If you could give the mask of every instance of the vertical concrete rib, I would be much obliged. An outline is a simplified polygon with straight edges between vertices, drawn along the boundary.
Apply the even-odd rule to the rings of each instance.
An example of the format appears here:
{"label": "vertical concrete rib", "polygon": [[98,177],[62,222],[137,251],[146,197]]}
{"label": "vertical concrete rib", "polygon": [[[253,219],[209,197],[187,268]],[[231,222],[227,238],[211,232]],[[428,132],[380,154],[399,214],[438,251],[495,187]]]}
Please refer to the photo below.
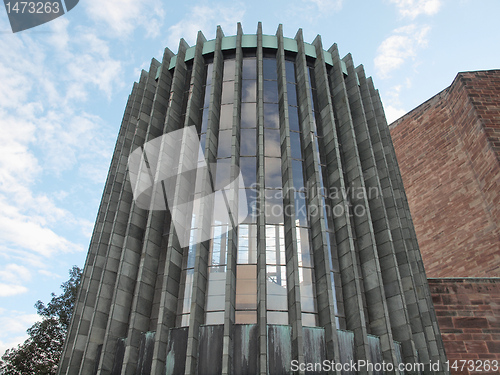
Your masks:
{"label": "vertical concrete rib", "polygon": [[[149,322],[151,318],[154,298],[156,276],[158,272],[160,253],[160,247],[162,243],[163,225],[166,216],[164,211],[158,211],[155,206],[157,190],[153,189],[150,209],[147,213],[147,221],[142,245],[140,262],[134,291],[131,297],[130,316],[126,335],[127,339],[122,370],[121,374],[135,374],[136,365],[139,361],[139,350],[142,334],[150,329]],[[172,80],[168,68],[172,54],[171,50],[166,49],[163,57],[160,75],[158,81],[150,117],[148,129],[145,140],[147,142],[162,135],[168,102],[168,93]]]}
{"label": "vertical concrete rib", "polygon": [[401,228],[401,223],[394,198],[393,189],[388,170],[388,166],[384,151],[384,147],[380,134],[377,120],[363,66],[361,65],[356,68],[363,105],[366,116],[368,134],[371,140],[373,156],[376,164],[378,184],[377,188],[383,203],[384,216],[391,234],[391,241],[398,271],[400,278],[399,285],[388,285],[384,278],[387,299],[395,295],[404,294],[404,317],[400,315],[397,319],[391,318],[391,323],[395,340],[401,343],[405,363],[413,363],[417,362],[415,342],[413,341],[409,314],[408,310],[418,311],[413,274],[408,261],[408,255]]}
{"label": "vertical concrete rib", "polygon": [[[349,184],[352,189],[351,198],[354,205],[353,218],[356,228],[358,251],[363,277],[371,333],[380,337],[382,354],[385,362],[395,363],[396,359],[391,328],[389,318],[389,310],[387,304],[378,253],[376,235],[367,194],[367,186],[362,172],[375,173],[367,158],[363,153],[368,145],[368,153],[371,147],[366,143],[368,139],[366,133],[357,134],[356,130],[366,125],[356,76],[349,54],[343,60],[347,67],[347,75],[345,79],[345,100],[349,116],[344,126],[340,126],[341,141],[350,150],[345,153],[347,166],[347,176]],[[397,281],[397,275],[392,275],[394,280],[390,281]],[[363,172],[363,163],[368,168]],[[402,300],[398,306],[402,308]],[[368,182],[372,181],[367,177]]]}
{"label": "vertical concrete rib", "polygon": [[[325,328],[325,336],[327,353],[327,358],[340,362],[340,356],[336,320],[336,306],[334,302],[337,300],[335,285],[332,284],[329,256],[328,252],[333,249],[334,244],[331,242],[331,249],[328,248],[326,237],[330,235],[325,230],[325,222],[328,218],[323,216],[323,211],[320,210],[321,217],[315,223],[311,223],[312,229],[313,244],[315,251],[315,256],[314,261],[315,267],[317,298],[319,318],[319,325]],[[316,53],[316,59],[314,65],[317,95],[317,119],[324,133],[327,132],[331,135],[334,122],[328,77],[326,69],[324,53],[321,38],[319,34],[312,43],[315,47]],[[315,167],[314,176],[314,183],[317,187],[319,183],[318,169],[316,163],[320,161],[314,160]],[[337,263],[338,261],[336,253],[331,253],[332,263]],[[317,189],[314,189],[317,202],[321,208],[322,203],[317,195]],[[313,150],[313,155],[320,155],[320,150]],[[325,189],[329,190],[327,180],[326,183]],[[315,147],[314,141],[311,146]],[[325,154],[323,149],[321,154]],[[315,219],[316,215],[310,219]]]}
{"label": "vertical concrete rib", "polygon": [[[348,227],[348,233],[340,232],[337,236],[338,248],[345,307],[346,311],[360,312],[346,317],[347,328],[354,332],[357,359],[369,359],[369,350],[365,317],[363,313],[364,309],[362,298],[363,293],[361,283],[373,282],[375,289],[379,288],[379,283],[372,273],[370,280],[366,278],[365,272],[361,275],[362,262],[356,253],[359,248],[372,247],[371,232],[368,223],[364,222],[365,232],[360,233],[356,225],[356,232],[353,227]],[[343,75],[341,61],[335,44],[328,50],[332,55],[333,66],[330,77],[332,82],[331,86],[334,110],[337,120],[337,126],[338,142],[342,144],[341,153],[344,179],[341,192],[347,192],[347,188],[353,189],[361,187],[361,173],[357,158],[356,146],[354,142],[354,137],[345,81]],[[342,202],[347,222],[353,225],[355,221],[351,222],[351,205],[357,203],[346,193],[347,202]],[[367,241],[359,243],[360,234],[366,235]],[[336,233],[342,228],[336,228]],[[365,286],[366,291],[370,289]]]}
{"label": "vertical concrete rib", "polygon": [[414,229],[401,175],[399,169],[393,145],[378,91],[374,88],[372,80],[368,79],[368,83],[378,121],[379,128],[384,145],[384,149],[388,163],[390,173],[403,230],[403,235],[408,248],[408,252],[410,259],[410,263],[414,273],[416,289],[418,297],[420,319],[413,319],[410,315],[411,323],[420,325],[414,329],[420,332],[413,336],[422,362],[427,362],[431,361],[435,362],[439,360],[443,363],[445,361],[444,350],[435,313],[432,302],[423,264]]}
{"label": "vertical concrete rib", "polygon": [[[104,225],[103,231],[99,234],[99,238],[95,244],[97,248],[89,284],[84,298],[82,315],[77,328],[77,336],[75,340],[67,373],[70,374],[78,372],[79,369],[85,361],[90,369],[96,360],[97,351],[97,347],[101,342],[94,342],[90,334],[91,324],[94,320],[96,314],[102,316],[96,311],[96,306],[98,302],[98,292],[102,283],[110,247],[111,236],[115,233],[114,221],[117,213],[117,208],[122,194],[126,165],[126,159],[130,153],[132,137],[136,126],[140,105],[143,97],[147,79],[147,73],[143,70],[137,89],[137,94],[131,108],[131,113],[123,140],[123,145],[117,163],[116,174],[113,182],[112,191],[108,205]],[[90,359],[85,358],[85,353],[90,345],[94,357]]]}
{"label": "vertical concrete rib", "polygon": [[[196,239],[197,244],[196,247],[193,282],[192,300],[189,321],[185,374],[195,374],[197,371],[199,328],[205,321],[205,308],[206,294],[208,282],[208,267],[209,247],[210,241],[200,241]],[[209,165],[216,162],[221,99],[222,92],[223,56],[221,48],[222,40],[224,36],[222,29],[218,26],[216,37],[213,68],[213,79],[209,110],[206,145],[206,159]],[[209,238],[209,232],[212,228],[212,224],[213,202],[204,199],[200,206],[201,215],[198,220],[201,220],[201,232],[198,225],[197,236],[204,234],[204,238]],[[209,171],[205,170],[201,175],[203,197],[213,192],[213,183],[208,175]]]}
{"label": "vertical concrete rib", "polygon": [[120,155],[122,151],[125,135],[130,124],[129,120],[131,115],[132,105],[136,97],[138,90],[138,84],[134,82],[132,92],[129,96],[120,128],[116,145],[114,150],[99,209],[89,248],[89,250],[85,264],[84,271],[70,325],[71,328],[65,341],[63,352],[65,354],[62,358],[58,370],[58,374],[66,373],[69,362],[76,337],[78,327],[78,323],[82,317],[82,313],[84,309],[86,296],[89,291],[89,286],[93,273],[93,266],[97,255],[99,239],[105,229],[105,218],[108,213],[107,209],[113,193],[113,184],[116,176],[116,172]]}
{"label": "vertical concrete rib", "polygon": [[[277,62],[278,72],[277,76],[278,81],[279,120],[281,151],[281,162],[282,180],[284,216],[285,246],[285,254],[287,281],[288,309],[289,321],[292,327],[292,359],[298,360],[300,364],[304,362],[304,337],[302,323],[302,313],[298,258],[297,231],[296,227],[294,203],[295,203],[295,196],[292,169],[291,152],[290,129],[289,125],[287,85],[285,65],[285,57],[282,25],[279,25],[277,32],[278,44],[278,49],[276,58]],[[297,59],[306,57],[300,49]]]}
{"label": "vertical concrete rib", "polygon": [[[235,320],[236,283],[237,271],[238,237],[238,231],[236,227],[228,232],[228,251],[226,265],[225,305],[224,320],[222,374],[227,375],[234,373],[234,369],[232,369],[233,349],[233,328]],[[231,174],[230,181],[238,181],[240,158],[240,151],[241,95],[243,58],[242,43],[243,30],[239,22],[237,26],[235,67],[233,117],[232,126],[231,169]],[[238,217],[238,205],[239,199],[233,199],[231,210],[233,217]],[[240,191],[236,188],[236,195]]]}
{"label": "vertical concrete rib", "polygon": [[[406,303],[402,282],[396,257],[396,246],[400,246],[402,251],[406,249],[401,241],[395,242],[392,237],[388,215],[385,206],[379,172],[387,178],[387,172],[386,165],[382,162],[377,163],[374,151],[384,149],[379,138],[373,139],[370,134],[378,130],[371,102],[365,104],[361,95],[360,83],[350,55],[343,59],[346,64],[348,75],[357,78],[350,81],[348,90],[351,110],[353,114],[354,128],[356,133],[359,153],[364,176],[367,197],[369,202],[377,246],[378,260],[380,264],[389,314],[390,323],[394,338],[409,348],[407,352],[408,360],[415,360],[415,349],[412,340],[412,335],[407,312],[405,307]],[[390,348],[395,347],[390,341]],[[386,189],[386,194],[391,194]]]}
{"label": "vertical concrete rib", "polygon": [[[166,250],[166,256],[163,267],[160,271],[156,281],[156,288],[160,294],[160,301],[156,321],[154,342],[151,371],[151,375],[163,375],[165,371],[165,366],[169,329],[175,326],[175,322],[177,307],[177,303],[183,255],[183,250],[180,245],[174,226],[172,224],[168,229],[168,236],[164,236],[162,243],[167,242]],[[185,41],[181,39],[178,50],[169,97],[169,101],[163,131],[164,134],[180,129],[183,125],[181,120],[184,95],[184,84],[187,72],[186,66],[184,60],[186,51],[189,47]],[[179,202],[183,202],[181,194],[176,194],[174,198],[174,206],[179,204]],[[175,210],[170,210],[173,219],[182,214]],[[161,163],[161,157],[158,162]],[[178,222],[182,222],[180,218]]]}
{"label": "vertical concrete rib", "polygon": [[[139,265],[140,250],[144,233],[146,214],[145,210],[137,208],[132,198],[132,189],[126,167],[125,169],[125,177],[114,223],[114,229],[118,229],[122,225],[125,233],[114,231],[111,237],[105,270],[101,281],[96,310],[100,315],[93,320],[90,337],[97,343],[102,343],[101,358],[99,362],[98,373],[110,371],[113,365],[114,350],[117,338],[126,336],[127,326],[130,309],[130,302],[132,297]],[[155,75],[159,63],[153,58],[147,77],[143,98],[140,105],[136,128],[132,140],[131,152],[136,148],[141,146],[144,142],[149,122],[154,93],[156,88]],[[94,356],[91,351],[87,351],[89,362],[93,360]]]}
{"label": "vertical concrete rib", "polygon": [[[116,272],[116,279],[112,296],[107,325],[105,333],[99,369],[105,373],[112,370],[114,359],[116,339],[126,336],[128,328],[128,321],[136,280],[136,276],[139,270],[140,251],[144,234],[147,212],[143,209],[138,208],[133,200],[125,209],[119,204],[119,213],[115,220],[120,221],[127,220],[125,236],[117,270],[113,261],[108,269],[111,273],[109,279],[109,283]],[[139,114],[137,131],[135,132],[131,151],[145,143],[146,135],[149,131],[149,122],[156,86],[155,77],[159,63],[153,59],[148,74],[148,78],[144,95]],[[122,196],[131,196],[132,190],[127,168]],[[110,250],[110,257],[114,258]],[[116,248],[117,255],[120,249]]]}
{"label": "vertical concrete rib", "polygon": [[257,221],[257,313],[259,347],[259,374],[263,375],[267,375],[267,305],[266,298],[267,294],[266,253],[265,208],[264,192],[263,188],[264,184],[264,117],[263,100],[264,96],[263,87],[263,58],[262,35],[262,25],[259,21],[257,31],[257,124],[258,134],[257,157],[257,184],[259,191],[257,195],[257,210],[258,214]]}

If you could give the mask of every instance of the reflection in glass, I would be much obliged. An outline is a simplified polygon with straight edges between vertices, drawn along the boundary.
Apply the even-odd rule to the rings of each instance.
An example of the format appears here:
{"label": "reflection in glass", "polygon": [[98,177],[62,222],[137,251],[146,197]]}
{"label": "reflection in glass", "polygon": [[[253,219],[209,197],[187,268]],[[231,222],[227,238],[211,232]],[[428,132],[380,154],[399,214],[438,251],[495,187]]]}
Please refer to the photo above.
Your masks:
{"label": "reflection in glass", "polygon": [[203,106],[204,108],[208,108],[209,106],[210,101],[211,85],[207,85],[205,89],[204,103]]}
{"label": "reflection in glass", "polygon": [[270,128],[279,129],[279,109],[277,104],[274,104],[264,103],[264,125],[266,128]]}
{"label": "reflection in glass", "polygon": [[256,125],[257,120],[256,113],[256,103],[242,103],[241,106],[241,128],[255,128],[257,124]]}
{"label": "reflection in glass", "polygon": [[[301,134],[296,132],[290,132],[291,152],[291,157],[294,159],[302,159],[301,146],[301,142],[300,140]],[[302,168],[300,168],[300,171],[302,171]],[[294,173],[294,177],[295,179],[295,175]],[[303,163],[298,163],[301,164]]]}
{"label": "reflection in glass", "polygon": [[285,61],[286,78],[287,82],[291,82],[294,83],[296,82],[295,77],[295,67],[293,62],[291,61]]}
{"label": "reflection in glass", "polygon": [[289,122],[290,130],[293,131],[300,131],[299,125],[299,121],[297,108],[293,107],[289,107]]}
{"label": "reflection in glass", "polygon": [[221,104],[224,104],[233,103],[234,99],[234,81],[230,81],[228,82],[224,82],[223,85],[222,93]]}
{"label": "reflection in glass", "polygon": [[224,60],[224,64],[223,79],[225,81],[234,80],[235,74],[235,60]]}
{"label": "reflection in glass", "polygon": [[282,188],[281,179],[281,160],[277,158],[273,158],[265,157],[265,188]]}
{"label": "reflection in glass", "polygon": [[256,102],[256,90],[257,82],[254,80],[243,80],[242,83],[242,102]]}
{"label": "reflection in glass", "polygon": [[283,203],[282,194],[281,190],[271,190],[265,189],[265,213],[266,223],[271,224],[280,224],[284,223]]}
{"label": "reflection in glass", "polygon": [[287,92],[288,100],[288,104],[292,106],[297,106],[297,98],[296,85],[294,84],[288,83],[287,86]]}
{"label": "reflection in glass", "polygon": [[244,218],[243,223],[255,223],[257,219],[257,214],[258,214],[256,202],[257,195],[257,191],[253,189],[240,189],[240,195],[241,197],[246,196],[247,202],[247,213],[248,213],[246,218]]}
{"label": "reflection in glass", "polygon": [[220,130],[232,129],[233,117],[233,105],[231,104],[221,105],[220,120],[220,124],[219,126]]}
{"label": "reflection in glass", "polygon": [[264,81],[263,87],[264,93],[264,102],[271,103],[278,103],[278,88],[277,81]]}
{"label": "reflection in glass", "polygon": [[257,129],[253,128],[251,129],[241,129],[240,148],[240,156],[256,156],[257,133]]}
{"label": "reflection in glass", "polygon": [[280,145],[280,132],[275,129],[264,129],[264,156],[270,156],[279,157],[281,156]]}
{"label": "reflection in glass", "polygon": [[256,158],[254,157],[241,157],[240,160],[240,169],[243,177],[244,183],[247,188],[252,186],[256,184]]}
{"label": "reflection in glass", "polygon": [[217,158],[227,158],[231,157],[231,146],[232,130],[225,130],[219,132],[218,149]]}
{"label": "reflection in glass", "polygon": [[265,80],[277,80],[277,71],[276,60],[274,59],[263,59],[263,75]]}
{"label": "reflection in glass", "polygon": [[256,79],[257,66],[256,65],[256,58],[244,58],[243,60],[242,79],[245,80],[245,79],[254,80]]}

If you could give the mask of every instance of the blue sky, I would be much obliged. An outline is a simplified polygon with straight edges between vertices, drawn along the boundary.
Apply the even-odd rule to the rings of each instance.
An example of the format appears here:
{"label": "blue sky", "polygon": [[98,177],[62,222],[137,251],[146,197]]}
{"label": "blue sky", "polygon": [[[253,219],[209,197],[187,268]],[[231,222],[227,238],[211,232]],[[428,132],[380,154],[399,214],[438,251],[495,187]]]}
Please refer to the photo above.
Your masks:
{"label": "blue sky", "polygon": [[0,354],[27,338],[25,331],[37,318],[33,305],[39,299],[48,302],[51,292],[58,293],[72,265],[83,266],[112,152],[128,95],[142,68],[148,69],[152,56],[160,60],[165,46],[176,52],[181,36],[192,46],[198,30],[202,30],[207,39],[214,38],[217,24],[221,24],[226,36],[236,33],[236,23],[241,20],[245,34],[255,33],[258,21],[262,21],[264,33],[274,35],[279,23],[283,23],[285,36],[294,37],[298,28],[303,28],[305,40],[311,42],[320,33],[325,49],[337,42],[342,56],[352,53],[355,64],[363,64],[381,94],[389,122],[393,121],[451,84],[457,72],[500,68],[500,0],[318,0],[230,1],[82,0],[71,12],[49,23],[12,35],[5,10],[0,9]]}

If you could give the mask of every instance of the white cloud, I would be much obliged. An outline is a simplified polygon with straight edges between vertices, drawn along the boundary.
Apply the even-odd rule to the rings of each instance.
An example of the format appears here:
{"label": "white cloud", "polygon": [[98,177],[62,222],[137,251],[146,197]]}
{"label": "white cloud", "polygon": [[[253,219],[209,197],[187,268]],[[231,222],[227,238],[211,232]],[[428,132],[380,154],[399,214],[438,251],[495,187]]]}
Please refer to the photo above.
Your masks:
{"label": "white cloud", "polygon": [[0,356],[8,349],[15,348],[19,344],[25,341],[28,337],[26,330],[37,321],[38,321],[42,318],[36,314],[26,314],[20,311],[1,309],[0,314],[0,327],[3,327],[0,331]]}
{"label": "white cloud", "polygon": [[419,26],[412,24],[394,30],[392,35],[383,41],[379,47],[374,61],[375,67],[380,78],[384,79],[389,77],[392,71],[400,67],[410,58],[415,59],[419,49],[426,47],[427,43],[427,35],[430,30],[430,26]]}
{"label": "white cloud", "polygon": [[129,35],[139,26],[145,29],[148,35],[154,37],[160,34],[165,14],[161,1],[157,0],[109,0],[105,1],[97,0],[89,0],[85,2],[87,13],[95,20],[100,23],[106,24],[115,36],[121,37],[125,37]]}
{"label": "white cloud", "polygon": [[406,17],[413,19],[420,15],[426,15],[431,16],[437,13],[440,9],[442,4],[440,0],[388,0],[392,3],[395,4],[398,9],[401,16]]}
{"label": "white cloud", "polygon": [[20,265],[14,264],[8,264],[0,269],[0,280],[8,283],[15,284],[19,284],[23,282],[31,280],[31,272],[25,267]]}
{"label": "white cloud", "polygon": [[386,105],[388,106],[384,106],[384,109],[387,120],[387,123],[390,124],[401,117],[407,113],[407,111],[402,108],[397,108],[390,105]]}
{"label": "white cloud", "polygon": [[8,284],[0,283],[0,297],[6,297],[13,296],[25,293],[29,290],[24,286],[19,285],[15,284]]}
{"label": "white cloud", "polygon": [[319,11],[321,12],[325,12],[338,11],[342,8],[343,2],[343,0],[307,0],[305,1],[313,4],[316,5]]}
{"label": "white cloud", "polygon": [[234,35],[237,22],[242,21],[245,11],[244,4],[238,3],[232,6],[222,5],[201,5],[194,6],[188,14],[188,17],[169,27],[169,35],[167,44],[171,50],[177,49],[180,38],[183,38],[191,45],[195,44],[198,31],[202,30],[207,39],[211,39],[210,35],[215,35],[217,25],[220,25],[226,35]]}

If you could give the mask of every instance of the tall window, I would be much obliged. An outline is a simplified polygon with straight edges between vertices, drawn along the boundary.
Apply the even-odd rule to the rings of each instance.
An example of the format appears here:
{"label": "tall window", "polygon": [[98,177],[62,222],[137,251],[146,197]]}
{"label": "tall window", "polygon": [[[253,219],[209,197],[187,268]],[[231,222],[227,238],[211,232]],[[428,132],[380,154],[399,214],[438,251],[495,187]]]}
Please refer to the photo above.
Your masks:
{"label": "tall window", "polygon": [[256,201],[257,131],[256,90],[257,66],[255,57],[243,58],[242,73],[241,114],[240,143],[240,167],[245,186],[241,188],[240,194],[246,194],[248,206],[247,208],[248,216],[238,227],[238,250],[236,276],[236,286],[235,323],[240,324],[252,324],[257,322],[257,242],[256,209],[255,205]]}

